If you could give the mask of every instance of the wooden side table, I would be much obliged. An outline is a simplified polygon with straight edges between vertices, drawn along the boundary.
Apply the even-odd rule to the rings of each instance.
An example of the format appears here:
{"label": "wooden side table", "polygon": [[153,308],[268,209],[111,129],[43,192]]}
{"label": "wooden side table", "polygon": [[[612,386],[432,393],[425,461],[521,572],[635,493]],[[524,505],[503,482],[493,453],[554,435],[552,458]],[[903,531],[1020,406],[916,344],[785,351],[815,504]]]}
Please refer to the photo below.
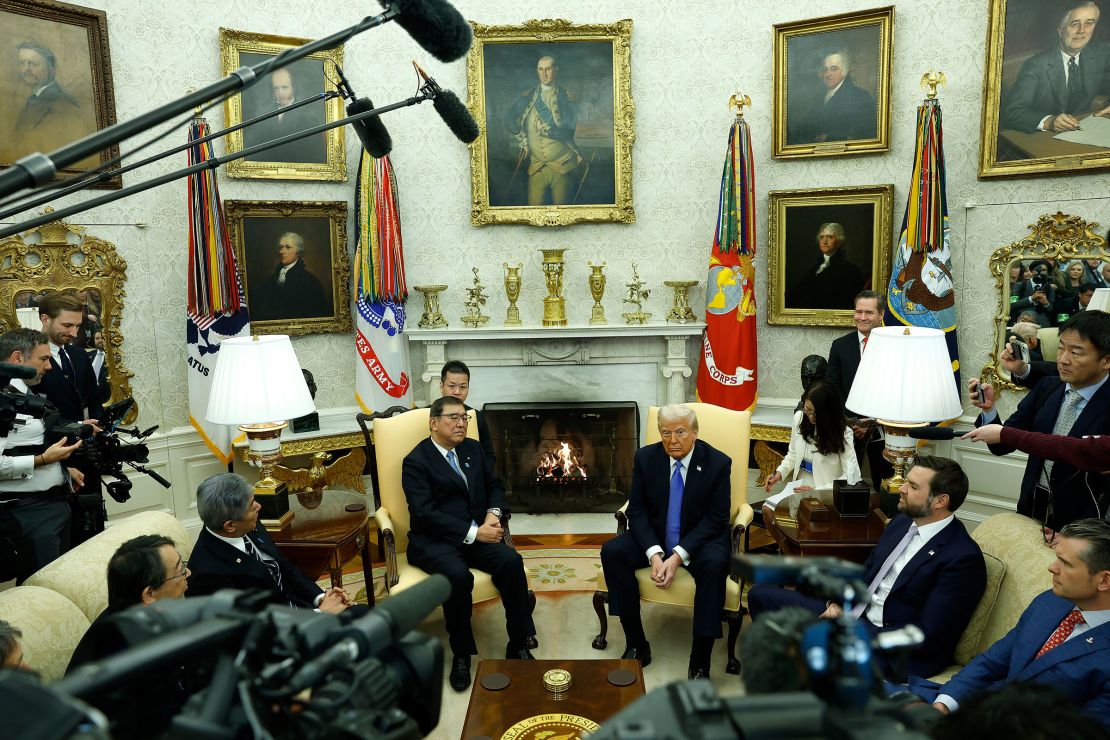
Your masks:
{"label": "wooden side table", "polygon": [[327,571],[334,587],[342,587],[342,566],[361,555],[368,604],[373,606],[375,602],[370,546],[369,513],[365,496],[338,489],[326,489],[319,493],[309,491],[289,495],[290,509],[294,516],[289,528],[281,533],[273,533],[274,542],[286,557],[310,578],[317,580]]}
{"label": "wooden side table", "polygon": [[[645,690],[642,668],[637,660],[604,659],[600,660],[483,660],[479,662],[461,735],[462,740],[481,738],[499,739],[514,724],[539,715],[577,715],[600,724],[643,695]],[[543,687],[543,673],[557,668],[569,671],[572,680],[570,688],[557,698]],[[489,690],[482,686],[483,679],[492,674],[503,674],[509,678],[509,686],[499,690]],[[613,670],[623,670],[632,674],[633,680],[628,686],[618,686],[610,683],[607,677]]]}
{"label": "wooden side table", "polygon": [[[783,554],[790,555],[837,557],[860,563],[864,562],[877,544],[885,528],[887,521],[878,508],[878,494],[872,493],[871,510],[866,517],[839,517],[832,505],[832,492],[817,490],[803,493],[796,493],[779,501],[772,520],[764,522]],[[832,516],[828,521],[810,522],[805,526],[800,526],[797,517],[799,505],[804,496],[818,498],[831,509]]]}

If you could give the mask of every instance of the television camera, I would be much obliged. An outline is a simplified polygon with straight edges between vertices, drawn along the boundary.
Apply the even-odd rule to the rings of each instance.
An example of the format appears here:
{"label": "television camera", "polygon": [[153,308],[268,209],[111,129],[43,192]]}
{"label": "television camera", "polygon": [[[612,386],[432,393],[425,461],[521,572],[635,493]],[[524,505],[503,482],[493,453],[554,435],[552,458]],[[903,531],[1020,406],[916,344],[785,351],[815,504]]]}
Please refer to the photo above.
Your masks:
{"label": "television camera", "polygon": [[[803,663],[799,673],[808,677],[809,690],[722,698],[708,681],[677,682],[652,691],[605,723],[591,740],[645,740],[655,738],[774,740],[821,738],[844,740],[923,740],[929,737],[923,729],[940,716],[928,705],[907,706],[882,700],[883,686],[872,663],[872,641],[868,632],[856,620],[852,613],[868,603],[864,571],[860,565],[832,558],[800,558],[773,556],[734,556],[731,574],[754,584],[792,585],[809,594],[841,605],[841,617],[816,620],[799,634],[782,635],[796,644],[794,652]],[[919,644],[925,637],[919,628],[912,626],[882,634],[874,647],[895,653]]]}
{"label": "television camera", "polygon": [[[125,465],[134,470],[148,475],[165,488],[170,488],[170,482],[155,471],[143,465],[149,461],[149,448],[142,442],[158,429],[157,425],[141,432],[136,428],[129,429],[119,426],[123,419],[134,404],[133,398],[127,398],[106,407],[99,420],[100,432],[92,424],[76,423],[56,425],[47,432],[47,442],[52,443],[64,437],[71,443],[80,439],[83,444],[69,457],[69,463],[102,477],[112,477],[116,480],[105,484],[106,491],[117,503],[123,503],[130,499],[130,494],[133,484],[124,471]],[[120,436],[125,434],[137,441],[125,443]]]}
{"label": "television camera", "polygon": [[[447,579],[436,574],[355,619],[269,604],[272,593],[227,590],[205,597],[159,601],[125,610],[96,626],[105,638],[121,639],[127,650],[81,667],[47,686],[25,671],[0,671],[0,710],[9,736],[50,740],[75,737],[152,736],[181,737],[358,738],[404,740],[428,735],[438,724],[443,677],[443,647],[435,638],[410,631],[451,593]],[[164,713],[150,711],[148,704],[163,697],[167,678],[187,673],[197,690]]]}

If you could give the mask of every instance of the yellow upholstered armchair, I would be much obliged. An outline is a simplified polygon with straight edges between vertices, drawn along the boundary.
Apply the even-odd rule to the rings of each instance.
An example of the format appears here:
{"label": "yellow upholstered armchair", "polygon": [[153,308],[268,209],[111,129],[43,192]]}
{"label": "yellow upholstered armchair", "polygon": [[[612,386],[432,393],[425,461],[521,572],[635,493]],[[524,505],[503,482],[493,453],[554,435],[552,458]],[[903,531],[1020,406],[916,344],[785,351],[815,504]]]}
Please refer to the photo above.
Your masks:
{"label": "yellow upholstered armchair", "polygon": [[[748,462],[751,414],[702,403],[689,403],[698,417],[698,437],[732,459],[730,521],[732,554],[740,553],[746,529],[753,519],[753,512],[747,501]],[[637,571],[640,597],[644,601],[693,607],[694,579],[685,568],[679,568],[671,588],[659,589],[650,578],[650,567],[646,565]],[[726,580],[725,608],[721,618],[728,623],[728,654],[727,673],[740,673],[740,663],[735,654],[735,647],[745,609],[741,604],[741,582],[731,577]],[[608,590],[601,564],[597,568],[597,588],[593,601],[601,630],[591,645],[600,651],[607,646],[607,614]],[[658,408],[652,405],[649,409],[645,439],[647,445],[660,441],[657,418]],[[616,514],[618,535],[623,534],[627,528],[626,504]]]}
{"label": "yellow upholstered armchair", "polygon": [[[393,595],[418,583],[428,577],[424,571],[409,564],[406,555],[410,525],[409,509],[402,485],[402,462],[410,451],[429,434],[429,408],[411,410],[389,418],[377,418],[372,421],[380,503],[374,516],[384,546],[386,566],[385,586],[387,595]],[[474,578],[473,601],[477,603],[499,597],[489,574],[471,569]],[[509,512],[502,516],[505,545],[513,546],[509,530]],[[472,418],[466,436],[478,440],[476,421]],[[535,606],[535,594],[529,589],[529,598],[533,611]],[[538,644],[533,637],[530,641],[530,649]]]}

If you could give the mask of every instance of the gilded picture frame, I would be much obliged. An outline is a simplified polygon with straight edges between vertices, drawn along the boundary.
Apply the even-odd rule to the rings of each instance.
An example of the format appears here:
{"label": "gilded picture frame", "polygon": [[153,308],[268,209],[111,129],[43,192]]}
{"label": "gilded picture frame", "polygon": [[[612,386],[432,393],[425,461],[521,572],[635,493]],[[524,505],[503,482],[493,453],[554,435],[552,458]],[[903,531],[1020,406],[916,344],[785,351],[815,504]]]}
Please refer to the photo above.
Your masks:
{"label": "gilded picture frame", "polygon": [[[105,405],[134,397],[130,379],[135,375],[124,364],[124,338],[121,327],[126,295],[127,263],[119,254],[114,243],[88,233],[88,228],[61,221],[55,221],[0,241],[0,332],[20,327],[16,309],[35,307],[44,295],[57,291],[75,293],[87,307],[73,343],[88,350],[101,349],[104,353],[99,362],[105,373],[97,381],[106,380],[111,390]],[[130,424],[138,417],[137,401],[122,420]],[[97,332],[104,337],[100,347],[88,345]]]}
{"label": "gilded picture frame", "polygon": [[[467,56],[468,107],[479,125],[480,137],[471,145],[472,225],[521,223],[536,226],[562,226],[586,222],[634,223],[632,188],[632,150],[635,138],[635,108],[631,91],[631,19],[599,24],[574,24],[567,20],[533,20],[520,25],[485,25],[473,22],[474,42]],[[542,95],[540,82],[545,75],[553,90]]]}
{"label": "gilded picture frame", "polygon": [[[106,11],[49,0],[0,0],[0,27],[4,28],[0,50],[6,65],[6,74],[0,76],[0,168],[6,168],[25,156],[35,152],[48,153],[116,123],[116,112]],[[119,145],[115,145],[58,172],[58,178],[80,176],[119,156]],[[122,176],[116,175],[91,186],[104,189],[122,188]]]}
{"label": "gilded picture frame", "polygon": [[[226,124],[230,127],[308,96],[337,91],[337,67],[343,64],[343,47],[336,48],[315,53],[260,78],[254,85],[225,101]],[[230,162],[225,167],[230,178],[323,181],[347,181],[347,175],[344,126],[340,126],[328,131]],[[225,138],[228,154],[287,135],[341,119],[344,115],[339,97],[312,103],[229,134]],[[243,66],[253,66],[284,51],[307,43],[309,39],[258,33],[221,28],[219,35],[223,75],[228,75]]]}
{"label": "gilded picture frame", "polygon": [[224,203],[230,240],[237,260],[250,314],[252,335],[278,334],[299,335],[351,331],[350,261],[347,249],[347,203],[342,201],[294,202],[229,200]]}
{"label": "gilded picture frame", "polygon": [[889,151],[894,6],[774,25],[773,119],[772,158],[830,157]]}
{"label": "gilded picture frame", "polygon": [[774,325],[849,327],[853,325],[853,298],[862,289],[886,291],[891,269],[893,184],[878,185],[772,191],[768,192],[768,323]]}
{"label": "gilded picture frame", "polygon": [[[1037,130],[1047,120],[1065,112],[1074,119],[1063,126],[1076,125],[1094,111],[1110,115],[1110,82],[1101,73],[1101,68],[1110,64],[1110,20],[1098,21],[1098,8],[1078,8],[1082,3],[1038,0],[991,0],[987,49],[986,72],[983,84],[979,179],[1048,175],[1110,168],[1110,147],[1068,140],[1089,137],[1092,131],[1063,131]],[[1066,48],[1078,49],[1079,69],[1096,69],[1096,73],[1081,75],[1076,101],[1068,100],[1067,76],[1061,52]],[[1065,19],[1071,24],[1094,21],[1095,27],[1066,32]]]}

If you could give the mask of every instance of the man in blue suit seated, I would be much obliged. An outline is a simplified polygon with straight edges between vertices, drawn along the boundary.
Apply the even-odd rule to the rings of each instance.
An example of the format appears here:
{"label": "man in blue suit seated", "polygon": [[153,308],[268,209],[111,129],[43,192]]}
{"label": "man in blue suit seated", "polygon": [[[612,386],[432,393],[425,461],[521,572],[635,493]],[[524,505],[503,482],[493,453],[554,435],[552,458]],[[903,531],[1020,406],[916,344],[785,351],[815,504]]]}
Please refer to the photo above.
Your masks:
{"label": "man in blue suit seated", "polygon": [[[913,623],[925,633],[924,642],[909,653],[906,667],[908,675],[932,675],[951,665],[955,648],[986,588],[986,571],[982,552],[953,513],[964,503],[969,481],[957,462],[935,456],[919,456],[906,476],[898,506],[901,513],[890,522],[864,566],[870,602],[860,606],[857,615],[862,625],[873,634],[900,629]],[[790,606],[804,606],[824,618],[836,618],[842,613],[838,605],[778,587],[757,585],[749,591],[748,602],[751,617]],[[876,654],[876,663],[888,678],[898,676],[886,655]]]}
{"label": "man in blue suit seated", "polygon": [[1010,683],[1026,681],[1053,687],[1081,708],[1082,712],[1110,728],[1110,523],[1097,519],[1083,519],[1070,523],[1060,531],[1055,549],[1057,557],[1049,569],[1052,574],[1052,589],[1036,597],[1010,632],[974,660],[943,686],[921,679],[911,679],[910,688],[944,714],[956,711],[965,700],[979,692],[995,690]]}
{"label": "man in blue suit seated", "polygon": [[670,405],[659,408],[658,423],[661,441],[636,451],[628,508],[628,532],[603,544],[600,557],[609,589],[610,614],[619,616],[626,636],[626,648],[622,659],[638,659],[645,668],[652,659],[640,616],[640,599],[636,571],[649,566],[655,586],[662,589],[670,588],[680,566],[688,569],[695,582],[693,637],[688,677],[708,679],[713,642],[722,635],[721,624],[729,562],[728,521],[731,497],[731,458],[697,438],[698,426],[695,412],[686,405]]}

